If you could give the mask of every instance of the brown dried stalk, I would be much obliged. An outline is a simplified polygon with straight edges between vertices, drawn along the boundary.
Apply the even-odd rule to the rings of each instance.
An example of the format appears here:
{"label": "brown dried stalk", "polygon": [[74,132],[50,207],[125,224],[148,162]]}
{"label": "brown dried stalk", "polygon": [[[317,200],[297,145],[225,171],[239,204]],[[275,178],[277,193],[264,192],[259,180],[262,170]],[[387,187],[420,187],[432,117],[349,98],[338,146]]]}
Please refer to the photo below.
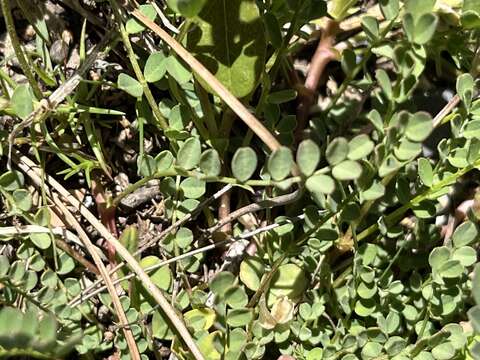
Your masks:
{"label": "brown dried stalk", "polygon": [[[176,329],[180,337],[185,343],[196,360],[203,360],[205,359],[182,320],[178,315],[170,303],[159,289],[152,281],[138,262],[132,255],[86,207],[51,176],[47,175],[45,177],[47,183],[51,186],[87,220],[100,234],[105,239],[115,248],[117,254],[124,259],[130,268],[137,276],[146,289],[160,306],[162,310]],[[16,153],[13,159],[22,170],[32,178],[39,177],[41,169],[27,157]]]}
{"label": "brown dried stalk", "polygon": [[298,108],[297,109],[297,121],[296,138],[299,139],[307,121],[311,106],[313,105],[317,88],[321,77],[328,63],[336,58],[337,54],[334,47],[335,36],[338,30],[338,22],[330,19],[325,20],[325,27],[322,32],[321,38],[310,64],[304,86],[303,91],[300,92]]}

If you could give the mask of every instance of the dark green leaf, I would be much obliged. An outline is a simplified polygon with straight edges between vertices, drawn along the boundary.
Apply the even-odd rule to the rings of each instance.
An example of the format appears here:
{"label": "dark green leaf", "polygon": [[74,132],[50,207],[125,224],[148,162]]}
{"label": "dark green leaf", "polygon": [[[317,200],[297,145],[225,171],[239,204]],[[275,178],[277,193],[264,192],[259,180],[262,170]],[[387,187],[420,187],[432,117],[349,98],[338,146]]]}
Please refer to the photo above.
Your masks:
{"label": "dark green leaf", "polygon": [[201,144],[197,137],[191,137],[184,142],[180,148],[177,158],[177,165],[182,168],[186,170],[190,170],[197,166],[200,160],[201,154]]}
{"label": "dark green leaf", "polygon": [[130,95],[137,98],[141,97],[143,94],[143,88],[142,86],[137,80],[130,76],[124,73],[121,73],[118,77],[118,87],[122,90],[126,92]]}
{"label": "dark green leaf", "polygon": [[209,149],[202,153],[200,160],[200,168],[205,175],[210,176],[218,176],[221,172],[221,163],[220,158],[218,152],[214,149]]}
{"label": "dark green leaf", "polygon": [[331,194],[335,188],[335,184],[333,180],[330,176],[321,174],[317,174],[312,176],[308,178],[305,185],[307,189],[311,192],[315,194]]}
{"label": "dark green leaf", "polygon": [[13,111],[16,115],[22,119],[26,119],[34,109],[33,106],[33,101],[34,97],[32,91],[28,85],[23,84],[16,87],[12,95],[10,103]]}
{"label": "dark green leaf", "polygon": [[346,139],[342,137],[337,137],[329,144],[326,150],[326,158],[330,165],[334,165],[338,164],[344,160],[345,160],[348,154],[349,149],[348,147],[348,143]]}
{"label": "dark green leaf", "polygon": [[254,150],[248,147],[244,147],[237,149],[232,159],[232,172],[235,178],[241,182],[247,181],[253,174],[257,166],[257,156]]}
{"label": "dark green leaf", "polygon": [[156,82],[162,79],[167,71],[167,63],[165,55],[161,52],[157,52],[150,54],[145,65],[144,72],[145,80],[148,82]]}
{"label": "dark green leaf", "polygon": [[283,180],[290,173],[293,163],[293,156],[290,150],[286,147],[282,147],[272,152],[268,159],[267,166],[269,172],[273,179],[277,181]]}
{"label": "dark green leaf", "polygon": [[312,140],[309,139],[302,141],[298,147],[296,158],[297,163],[301,172],[307,176],[311,175],[315,170],[317,166],[320,159],[320,150],[317,144]]}
{"label": "dark green leaf", "polygon": [[258,8],[254,0],[209,0],[195,20],[197,26],[188,32],[186,44],[188,49],[208,68],[233,95],[240,98],[248,96],[256,87],[262,73],[265,63],[266,42],[264,29]]}
{"label": "dark green leaf", "polygon": [[332,173],[333,177],[339,180],[343,181],[354,180],[360,177],[362,173],[362,167],[358,162],[350,160],[346,160],[337,165],[332,169]]}

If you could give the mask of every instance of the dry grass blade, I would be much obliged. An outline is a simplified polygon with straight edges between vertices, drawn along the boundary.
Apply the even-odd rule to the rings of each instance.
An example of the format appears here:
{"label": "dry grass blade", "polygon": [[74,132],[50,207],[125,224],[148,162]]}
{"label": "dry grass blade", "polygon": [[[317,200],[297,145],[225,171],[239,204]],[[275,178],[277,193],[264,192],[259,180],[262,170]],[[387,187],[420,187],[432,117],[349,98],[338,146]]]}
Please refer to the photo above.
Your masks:
{"label": "dry grass blade", "polygon": [[[116,314],[122,327],[125,338],[130,351],[131,358],[135,360],[139,360],[141,357],[131,329],[128,325],[129,323],[120,301],[114,285],[105,266],[96,251],[95,247],[79,223],[63,203],[57,194],[53,193],[50,193],[51,200],[53,201],[59,211],[59,215],[63,216],[66,222],[75,229],[83,243],[90,253],[105,283],[112,300]],[[41,186],[41,181],[38,177],[34,180],[37,186]],[[37,174],[28,173],[32,179]]]}
{"label": "dry grass blade", "polygon": [[[77,199],[66,190],[63,186],[50,176],[46,175],[46,182],[79,211],[82,216],[99,232],[101,236],[113,246],[120,257],[122,257],[130,268],[135,273],[146,289],[152,296],[159,305],[189,349],[196,360],[203,360],[205,359],[182,320],[177,314],[169,302],[140,265],[130,253],[86,207]],[[13,158],[19,167],[28,175],[39,177],[40,172],[40,168],[27,157],[16,153]]]}
{"label": "dry grass blade", "polygon": [[[26,173],[37,187],[42,187],[49,199],[57,207],[53,209],[57,214],[60,217],[76,231],[80,239],[92,257],[104,281],[111,296],[116,313],[123,330],[131,355],[133,360],[140,360],[140,355],[132,331],[128,325],[128,321],[114,286],[107,270],[95,247],[82,227],[79,223],[67,208],[57,194],[50,190],[50,188],[42,181],[39,168],[31,166],[35,164],[26,158],[15,156],[14,160],[22,171]],[[27,165],[26,161],[22,161],[22,158],[32,164]]]}
{"label": "dry grass blade", "polygon": [[191,67],[193,71],[205,81],[216,93],[245,123],[273,152],[281,146],[279,142],[261,122],[252,114],[248,110],[237,98],[228,91],[212,73],[171,36],[159,26],[145,16],[137,9],[132,9],[132,15],[140,21],[147,27],[156,34],[172,48],[175,52],[181,58]]}

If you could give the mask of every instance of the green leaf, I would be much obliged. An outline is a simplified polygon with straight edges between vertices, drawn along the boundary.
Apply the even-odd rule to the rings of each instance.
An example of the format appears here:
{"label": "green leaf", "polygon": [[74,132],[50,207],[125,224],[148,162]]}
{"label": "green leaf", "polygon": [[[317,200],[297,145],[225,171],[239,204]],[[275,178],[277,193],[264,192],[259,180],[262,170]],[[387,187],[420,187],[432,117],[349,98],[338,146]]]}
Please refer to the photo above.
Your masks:
{"label": "green leaf", "polygon": [[153,315],[151,324],[153,337],[162,340],[170,340],[174,339],[175,335],[173,326],[165,315],[160,311],[156,311]]}
{"label": "green leaf", "polygon": [[423,158],[419,158],[421,159],[418,159],[418,171],[420,179],[423,183],[425,185],[429,187],[433,186],[433,176],[434,176],[432,167],[430,163],[427,159]]}
{"label": "green leaf", "polygon": [[161,152],[155,157],[156,167],[157,171],[160,172],[168,170],[172,165],[174,160],[174,158],[171,152],[167,150],[165,150]]}
{"label": "green leaf", "polygon": [[32,197],[28,191],[24,189],[18,189],[14,191],[12,195],[15,202],[15,206],[21,210],[26,212],[29,211],[32,206]]}
{"label": "green leaf", "polygon": [[180,184],[180,188],[182,189],[183,193],[186,198],[195,199],[197,199],[204,195],[206,191],[206,185],[205,181],[192,177],[191,177],[184,179]]}
{"label": "green leaf", "polygon": [[461,75],[457,78],[456,87],[457,93],[464,104],[467,108],[470,107],[472,98],[474,93],[474,80],[471,74],[466,73]]}
{"label": "green leaf", "polygon": [[234,96],[242,98],[251,94],[257,85],[265,65],[266,40],[264,28],[256,2],[252,0],[209,0],[195,20],[197,26],[188,32],[186,43],[187,49],[195,55],[199,61],[203,63]]}
{"label": "green leaf", "polygon": [[239,276],[241,281],[244,283],[246,287],[253,291],[257,291],[261,283],[261,279],[265,271],[264,265],[260,258],[252,256],[248,256],[241,262]]}
{"label": "green leaf", "polygon": [[[134,18],[130,18],[126,23],[125,28],[128,33],[133,34],[143,31],[145,28],[143,24],[139,21]],[[154,21],[157,15],[155,8],[150,4],[139,5],[139,9],[141,13],[151,20]]]}
{"label": "green leaf", "polygon": [[431,352],[433,356],[436,360],[447,360],[452,359],[454,358],[456,353],[455,349],[451,343],[450,342],[446,342],[441,344],[434,347]]}
{"label": "green leaf", "polygon": [[480,138],[480,120],[473,120],[466,123],[463,129],[462,134],[466,139],[479,138]]}
{"label": "green leaf", "polygon": [[306,180],[306,187],[311,193],[319,195],[322,194],[331,194],[335,189],[335,185],[334,181],[330,176],[321,174],[317,174],[310,177]]}
{"label": "green leaf", "polygon": [[181,85],[182,85],[192,80],[193,76],[191,71],[179,60],[174,56],[170,54],[165,61],[166,71]]}
{"label": "green leaf", "polygon": [[235,178],[241,182],[245,182],[252,176],[256,169],[257,165],[257,156],[254,150],[249,147],[240,147],[235,153],[232,159],[232,172]]}
{"label": "green leaf", "polygon": [[4,277],[7,274],[10,267],[10,264],[8,258],[4,255],[0,255],[0,277]]}
{"label": "green leaf", "polygon": [[370,40],[371,41],[375,41],[378,39],[379,35],[379,26],[378,22],[376,18],[371,16],[363,16],[362,19],[362,29],[363,27],[365,33]]}
{"label": "green leaf", "polygon": [[211,291],[216,295],[219,296],[224,296],[225,293],[227,289],[236,283],[236,281],[235,277],[231,272],[223,271],[217,274],[211,281],[209,286]]}
{"label": "green leaf", "polygon": [[201,144],[198,138],[194,137],[191,137],[184,142],[180,148],[177,157],[177,165],[182,168],[186,170],[190,170],[196,167],[200,161],[201,153]]}
{"label": "green leaf", "polygon": [[232,308],[241,308],[246,306],[248,301],[248,297],[245,291],[242,287],[235,285],[236,286],[232,286],[226,290],[224,296],[226,304],[230,306]]}
{"label": "green leaf", "polygon": [[467,314],[475,331],[478,333],[480,332],[480,308],[477,304],[477,306],[475,306],[470,309],[469,310]]}
{"label": "green leaf", "polygon": [[27,118],[34,109],[33,105],[33,101],[34,97],[29,85],[23,84],[16,87],[11,97],[10,104],[14,113],[23,120]]}
{"label": "green leaf", "polygon": [[362,173],[362,167],[358,162],[350,160],[346,160],[337,165],[332,169],[332,176],[338,180],[345,181],[354,180],[360,177]]}
{"label": "green leaf", "polygon": [[[173,280],[172,275],[170,269],[168,265],[164,265],[148,273],[150,278],[155,285],[161,289],[166,291],[169,290]],[[159,264],[161,261],[157,256],[150,255],[141,259],[139,263],[142,268],[145,269]]]}
{"label": "green leaf", "polygon": [[326,150],[326,158],[330,165],[334,165],[338,164],[347,158],[348,153],[349,149],[348,147],[348,143],[346,139],[342,137],[337,137],[329,144]]}
{"label": "green leaf", "polygon": [[425,140],[430,134],[433,129],[433,124],[432,120],[431,115],[425,112],[417,112],[409,117],[407,122],[406,131],[405,133],[408,139],[415,142],[421,142]]}
{"label": "green leaf", "polygon": [[382,353],[383,345],[376,342],[367,342],[362,348],[361,352],[362,358],[363,359],[370,359],[377,358]]}
{"label": "green leaf", "polygon": [[155,52],[150,54],[146,62],[144,70],[144,77],[147,82],[157,82],[163,78],[167,70],[167,63],[165,55],[161,52]]}
{"label": "green leaf", "polygon": [[157,163],[155,159],[152,156],[143,154],[143,156],[139,156],[137,160],[137,166],[139,175],[146,177],[150,176],[156,173],[157,169]]}
{"label": "green leaf", "polygon": [[347,16],[350,9],[356,2],[356,0],[332,0],[330,3],[329,12],[328,10],[329,13],[335,20],[340,21]]}
{"label": "green leaf", "polygon": [[180,228],[179,228],[175,236],[175,241],[178,246],[183,249],[187,248],[193,241],[193,234],[191,230],[187,228],[182,227]]}
{"label": "green leaf", "polygon": [[299,144],[296,156],[296,160],[300,170],[305,176],[310,176],[315,170],[320,160],[320,150],[317,144],[312,140],[308,139],[303,141]]}
{"label": "green leaf", "polygon": [[62,252],[58,259],[59,267],[57,270],[57,274],[62,275],[68,274],[69,273],[75,269],[75,262],[72,257],[68,254],[64,252]]}
{"label": "green leaf", "polygon": [[405,138],[403,138],[400,142],[394,149],[394,153],[397,158],[402,161],[410,160],[414,158],[419,154],[421,153],[422,147],[421,143],[417,142],[413,142]]}
{"label": "green leaf", "polygon": [[286,89],[288,90],[283,90],[272,93],[268,95],[267,100],[269,103],[274,104],[282,104],[296,99],[297,97],[297,91],[293,89]]}
{"label": "green leaf", "polygon": [[357,160],[364,159],[372,152],[374,148],[374,144],[367,135],[362,134],[355,137],[349,141],[348,146],[349,150],[347,155],[349,160]]}
{"label": "green leaf", "polygon": [[376,302],[372,299],[358,299],[355,304],[354,311],[355,309],[355,313],[362,317],[366,317],[372,315],[376,310]]}
{"label": "green leaf", "polygon": [[464,268],[458,260],[449,260],[442,264],[438,270],[439,274],[444,278],[457,278],[461,275],[463,274]]}
{"label": "green leaf", "polygon": [[200,168],[205,175],[215,177],[221,174],[221,162],[220,157],[218,153],[215,149],[208,149],[202,153],[200,160]]}
{"label": "green leaf", "polygon": [[399,0],[379,0],[380,7],[383,15],[387,20],[390,20],[394,18],[398,15],[399,11]]}
{"label": "green leaf", "polygon": [[435,33],[438,21],[438,19],[436,15],[432,13],[425,13],[416,21],[414,31],[414,41],[416,44],[423,45],[429,42]]}
{"label": "green leaf", "polygon": [[143,88],[142,86],[137,80],[130,76],[124,73],[121,73],[118,77],[118,88],[126,92],[130,95],[137,98],[141,97],[143,94]]}
{"label": "green leaf", "polygon": [[393,96],[393,94],[392,85],[389,77],[385,70],[379,68],[376,72],[376,77],[379,84],[385,94],[387,98],[387,99],[392,100]]}
{"label": "green leaf", "polygon": [[43,250],[49,248],[51,244],[51,238],[50,234],[46,233],[33,233],[29,235],[30,239],[34,244],[34,245]]}
{"label": "green leaf", "polygon": [[458,248],[467,245],[471,244],[478,241],[479,237],[479,233],[477,225],[471,221],[467,221],[458,226],[455,230],[452,236],[453,245]]}
{"label": "green leaf", "polygon": [[461,264],[462,266],[467,267],[473,265],[477,260],[477,255],[475,250],[471,247],[467,246],[463,246],[453,251],[452,258],[454,260],[458,260]]}
{"label": "green leaf", "polygon": [[445,262],[449,260],[450,256],[450,251],[447,247],[443,246],[442,247],[438,247],[433,249],[430,254],[428,259],[429,263],[433,270],[438,270]]}
{"label": "green leaf", "polygon": [[341,65],[342,69],[346,75],[348,75],[352,74],[355,69],[357,64],[356,62],[357,60],[356,55],[354,51],[350,49],[345,49],[342,53]]}
{"label": "green leaf", "polygon": [[173,11],[182,15],[186,17],[193,17],[197,15],[202,9],[205,4],[206,0],[167,0],[168,5]]}
{"label": "green leaf", "polygon": [[472,295],[474,299],[476,304],[480,304],[480,264],[476,264],[474,270],[474,275],[472,281]]}
{"label": "green leaf", "polygon": [[304,270],[295,264],[289,263],[280,266],[277,271],[274,275],[272,279],[270,284],[270,288],[269,292],[277,297],[282,296],[287,296],[291,299],[294,300],[302,294],[307,286],[306,277]]}
{"label": "green leaf", "polygon": [[283,146],[278,149],[272,152],[268,159],[267,166],[269,172],[274,180],[279,181],[284,179],[290,173],[293,163],[293,156],[290,150],[286,147]]}
{"label": "green leaf", "polygon": [[237,308],[235,309],[229,310],[227,314],[227,324],[233,327],[242,327],[248,325],[253,318],[253,316],[252,309],[244,308]]}
{"label": "green leaf", "polygon": [[6,191],[13,191],[20,188],[24,185],[24,177],[22,173],[18,171],[14,170],[10,171],[8,171],[1,175],[0,178],[0,187]]}
{"label": "green leaf", "polygon": [[428,13],[433,11],[436,0],[424,0],[420,1],[416,0],[408,0],[406,1],[405,2],[405,11],[406,13],[410,13],[414,16],[418,18],[419,17],[425,13]]}

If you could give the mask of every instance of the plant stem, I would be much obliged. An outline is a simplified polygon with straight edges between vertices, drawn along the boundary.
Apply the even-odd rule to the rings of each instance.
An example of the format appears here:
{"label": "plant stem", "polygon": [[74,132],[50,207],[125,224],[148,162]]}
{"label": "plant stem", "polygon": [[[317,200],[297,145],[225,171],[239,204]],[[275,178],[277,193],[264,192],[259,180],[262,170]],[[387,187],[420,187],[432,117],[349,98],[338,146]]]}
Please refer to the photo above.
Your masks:
{"label": "plant stem", "polygon": [[1,6],[6,26],[7,31],[10,37],[13,49],[18,60],[21,68],[27,78],[35,96],[39,100],[43,98],[43,95],[34,76],[28,63],[18,38],[15,28],[15,26],[10,7],[9,0],[1,0]]}
{"label": "plant stem", "polygon": [[163,130],[170,128],[166,120],[161,113],[145,78],[138,62],[134,51],[128,35],[123,24],[119,6],[115,0],[110,0],[110,4],[111,4],[114,11],[114,15],[118,24],[123,42],[126,49],[131,64],[136,77],[142,86],[144,94],[158,122],[159,127]]}
{"label": "plant stem", "polygon": [[[208,176],[192,171],[186,171],[182,169],[172,168],[171,169],[157,173],[141,179],[135,183],[130,185],[121,193],[114,198],[112,202],[112,206],[117,206],[124,197],[140,188],[152,180],[164,177],[169,177],[181,175],[181,176],[192,177],[208,182],[215,182],[243,186],[262,186],[260,187],[274,186],[277,182],[270,180],[249,180],[243,183],[234,178],[221,176],[216,177]],[[289,179],[294,183],[298,183],[302,181],[301,177],[297,176]]]}

